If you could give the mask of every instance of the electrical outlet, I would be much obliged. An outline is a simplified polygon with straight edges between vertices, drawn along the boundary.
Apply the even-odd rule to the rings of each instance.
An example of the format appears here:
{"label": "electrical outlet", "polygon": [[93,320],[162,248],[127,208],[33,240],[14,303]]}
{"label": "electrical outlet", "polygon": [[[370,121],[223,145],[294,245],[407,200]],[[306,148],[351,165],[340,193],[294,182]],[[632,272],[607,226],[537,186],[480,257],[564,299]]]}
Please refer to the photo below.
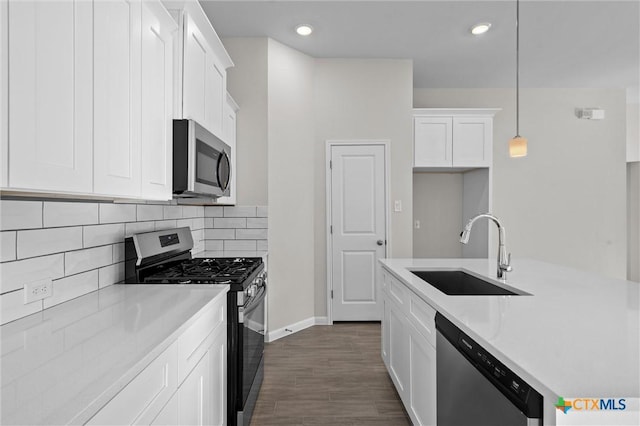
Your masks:
{"label": "electrical outlet", "polygon": [[24,289],[24,304],[30,303],[50,297],[52,294],[52,280],[49,278],[25,284]]}
{"label": "electrical outlet", "polygon": [[402,205],[401,200],[395,200],[394,205],[394,211],[397,212],[401,212],[402,210]]}
{"label": "electrical outlet", "polygon": [[420,222],[419,220],[415,220],[415,224],[414,225],[415,229],[420,229]]}

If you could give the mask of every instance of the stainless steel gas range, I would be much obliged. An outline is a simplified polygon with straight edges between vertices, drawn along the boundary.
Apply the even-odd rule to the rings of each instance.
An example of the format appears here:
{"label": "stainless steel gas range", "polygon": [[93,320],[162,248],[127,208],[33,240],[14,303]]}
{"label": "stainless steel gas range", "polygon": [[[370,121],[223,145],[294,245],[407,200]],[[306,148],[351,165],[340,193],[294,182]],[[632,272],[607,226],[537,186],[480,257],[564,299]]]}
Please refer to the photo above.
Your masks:
{"label": "stainless steel gas range", "polygon": [[265,320],[266,273],[262,258],[192,258],[193,242],[190,229],[185,227],[175,229],[137,234],[125,239],[125,283],[173,284],[227,284],[231,286],[227,298],[228,303],[227,358],[228,369],[227,389],[228,425],[249,425],[263,378],[263,363]]}

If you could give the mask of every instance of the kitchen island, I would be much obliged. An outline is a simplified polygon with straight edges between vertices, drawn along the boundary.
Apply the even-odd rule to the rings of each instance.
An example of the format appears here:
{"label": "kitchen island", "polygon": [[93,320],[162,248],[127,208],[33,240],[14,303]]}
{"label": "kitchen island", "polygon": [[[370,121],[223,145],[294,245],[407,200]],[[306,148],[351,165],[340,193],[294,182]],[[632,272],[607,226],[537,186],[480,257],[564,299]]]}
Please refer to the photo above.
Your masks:
{"label": "kitchen island", "polygon": [[[572,398],[640,398],[640,287],[638,283],[598,276],[569,268],[532,260],[513,260],[513,271],[508,273],[505,281],[496,279],[496,260],[478,259],[385,259],[380,261],[384,276],[389,275],[391,280],[397,280],[422,301],[441,314],[487,350],[544,396],[544,424],[555,425],[556,410],[554,406],[559,397]],[[530,295],[504,296],[448,296],[413,274],[412,270],[462,270],[502,286],[508,286]]]}
{"label": "kitchen island", "polygon": [[[197,362],[196,355],[205,349],[191,347],[204,345],[208,340],[197,339],[202,334],[210,338],[209,330],[215,326],[210,317],[219,318],[221,343],[226,346],[226,301],[227,285],[113,285],[2,326],[1,331],[2,355],[0,361],[2,406],[0,424],[84,424],[109,403],[113,402],[121,391],[140,377],[145,368],[168,354],[168,359],[176,359],[171,350],[177,353],[177,362],[168,362],[167,378],[160,385],[161,392],[148,406],[163,398],[166,403],[189,372],[190,362]],[[186,349],[194,359],[181,362],[182,349]],[[101,420],[113,418],[102,416]],[[180,340],[187,334],[188,339]]]}

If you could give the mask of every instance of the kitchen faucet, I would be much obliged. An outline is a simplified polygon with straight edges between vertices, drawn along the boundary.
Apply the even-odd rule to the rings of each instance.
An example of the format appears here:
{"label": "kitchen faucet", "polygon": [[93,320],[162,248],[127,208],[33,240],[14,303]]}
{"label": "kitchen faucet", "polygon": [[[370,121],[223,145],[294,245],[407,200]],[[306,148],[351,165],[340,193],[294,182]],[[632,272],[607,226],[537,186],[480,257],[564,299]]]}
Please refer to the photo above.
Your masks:
{"label": "kitchen faucet", "polygon": [[510,272],[512,269],[511,264],[511,254],[506,255],[505,242],[505,230],[498,219],[498,218],[488,213],[484,213],[476,216],[469,220],[460,236],[460,243],[467,244],[469,240],[470,232],[475,221],[481,218],[486,218],[492,221],[497,225],[499,234],[499,242],[497,262],[497,278],[506,278],[506,272]]}

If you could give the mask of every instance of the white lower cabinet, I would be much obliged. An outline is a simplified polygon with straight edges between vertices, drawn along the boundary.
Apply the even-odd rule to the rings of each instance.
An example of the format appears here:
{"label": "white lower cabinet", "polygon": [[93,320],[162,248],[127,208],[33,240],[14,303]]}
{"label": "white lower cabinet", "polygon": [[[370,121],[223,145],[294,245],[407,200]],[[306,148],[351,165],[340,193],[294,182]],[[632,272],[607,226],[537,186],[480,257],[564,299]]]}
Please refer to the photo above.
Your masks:
{"label": "white lower cabinet", "polygon": [[[197,320],[167,349],[144,369],[98,412],[87,424],[96,425],[226,425],[226,386],[227,382],[226,367],[226,296],[200,314]],[[185,375],[184,381],[179,380]]]}
{"label": "white lower cabinet", "polygon": [[408,394],[408,404],[405,403],[407,411],[415,425],[436,425],[436,349],[427,340],[415,327],[410,326],[409,331],[409,356],[410,388]]}
{"label": "white lower cabinet", "polygon": [[[414,425],[436,425],[436,381],[435,310],[400,282],[384,271],[382,275],[390,281],[384,286],[383,297],[382,342],[382,357],[398,393]],[[397,296],[399,288],[404,294],[400,300]],[[390,294],[393,289],[397,290],[395,294]]]}
{"label": "white lower cabinet", "polygon": [[92,418],[86,423],[90,425],[98,425],[149,424],[157,415],[171,398],[177,387],[177,343],[174,343],[167,349],[139,374]]}

